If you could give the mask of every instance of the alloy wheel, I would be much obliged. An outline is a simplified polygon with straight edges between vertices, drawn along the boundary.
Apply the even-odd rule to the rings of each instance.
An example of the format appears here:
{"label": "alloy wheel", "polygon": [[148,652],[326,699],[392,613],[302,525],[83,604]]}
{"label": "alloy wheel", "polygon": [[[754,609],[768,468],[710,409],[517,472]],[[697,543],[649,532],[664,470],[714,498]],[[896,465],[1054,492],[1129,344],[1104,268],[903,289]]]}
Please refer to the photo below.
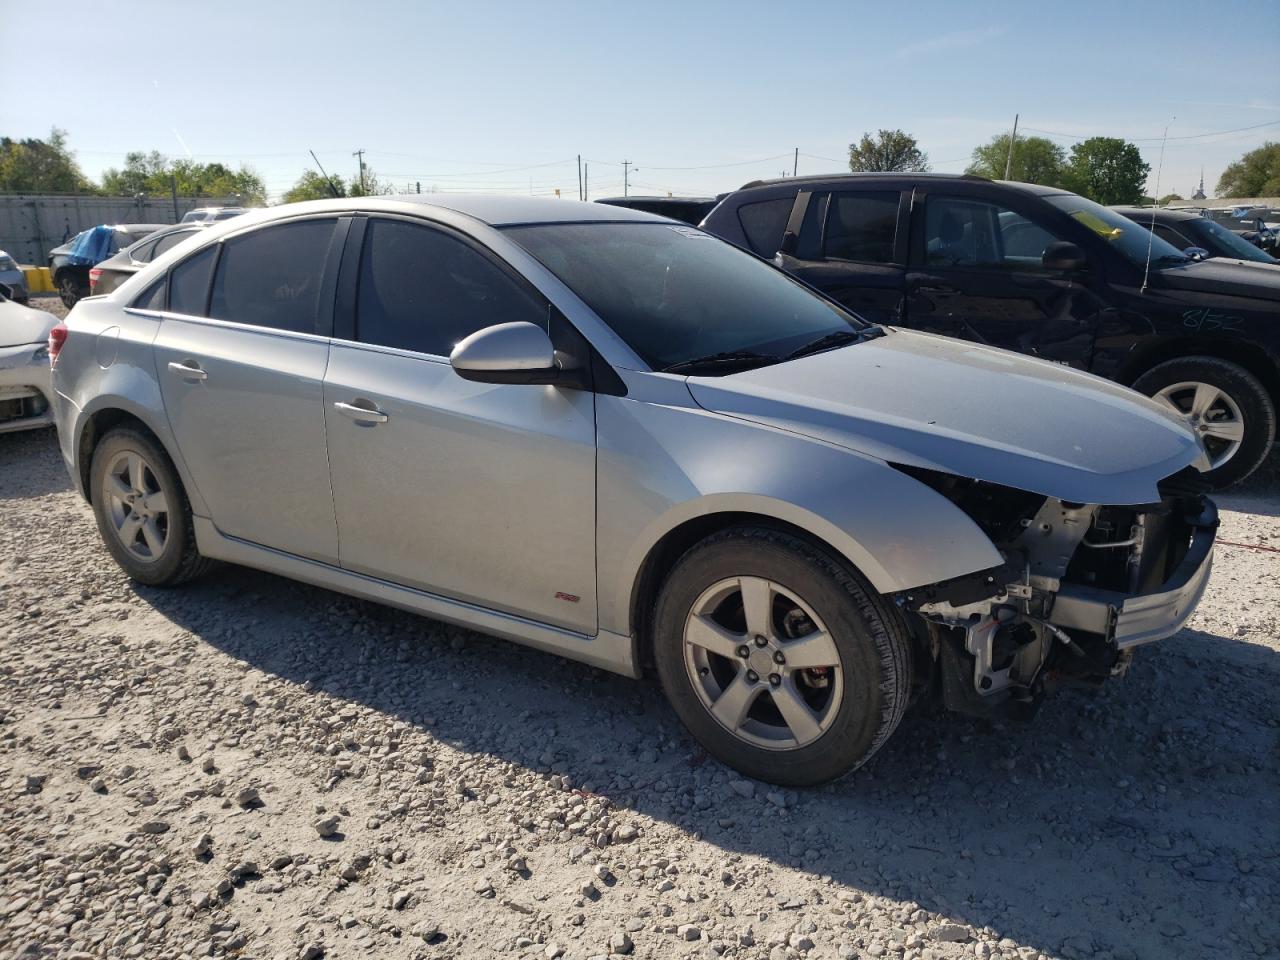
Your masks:
{"label": "alloy wheel", "polygon": [[160,485],[156,472],[140,453],[125,450],[119,453],[112,459],[104,475],[102,491],[112,529],[122,545],[135,558],[144,562],[155,562],[163,553],[168,542],[170,527],[170,509],[167,495]]}
{"label": "alloy wheel", "polygon": [[1169,408],[1182,417],[1203,442],[1210,459],[1212,468],[1217,469],[1230,460],[1239,450],[1243,441],[1245,428],[1243,415],[1239,406],[1233,398],[1220,388],[1204,382],[1184,381],[1164,387],[1155,394],[1153,399]]}
{"label": "alloy wheel", "polygon": [[722,580],[705,590],[694,603],[684,627],[685,666],[694,689],[710,716],[739,739],[764,749],[789,750],[805,747],[820,738],[834,723],[844,691],[840,656],[835,641],[813,610],[793,590],[761,577],[738,577]]}

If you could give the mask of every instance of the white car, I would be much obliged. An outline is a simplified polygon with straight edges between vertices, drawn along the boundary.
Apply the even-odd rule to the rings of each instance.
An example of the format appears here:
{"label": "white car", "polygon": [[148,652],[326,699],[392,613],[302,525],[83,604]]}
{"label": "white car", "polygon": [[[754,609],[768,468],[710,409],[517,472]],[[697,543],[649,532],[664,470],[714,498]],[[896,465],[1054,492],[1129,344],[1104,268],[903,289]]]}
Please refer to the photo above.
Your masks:
{"label": "white car", "polygon": [[24,306],[8,298],[0,288],[0,433],[50,426],[54,424],[51,380],[48,356],[48,339],[50,331],[59,321],[54,315]]}

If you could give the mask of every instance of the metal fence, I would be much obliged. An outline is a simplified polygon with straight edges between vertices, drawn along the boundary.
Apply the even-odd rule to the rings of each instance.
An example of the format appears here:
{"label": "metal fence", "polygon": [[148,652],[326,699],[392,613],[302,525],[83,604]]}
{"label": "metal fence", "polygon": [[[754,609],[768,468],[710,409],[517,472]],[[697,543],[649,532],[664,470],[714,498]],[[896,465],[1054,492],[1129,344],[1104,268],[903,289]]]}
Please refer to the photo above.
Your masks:
{"label": "metal fence", "polygon": [[145,198],[74,195],[32,195],[0,194],[0,248],[20,263],[39,266],[47,265],[48,252],[84,229],[101,224],[128,223],[170,224],[179,221],[185,213],[197,207],[236,205],[235,198]]}

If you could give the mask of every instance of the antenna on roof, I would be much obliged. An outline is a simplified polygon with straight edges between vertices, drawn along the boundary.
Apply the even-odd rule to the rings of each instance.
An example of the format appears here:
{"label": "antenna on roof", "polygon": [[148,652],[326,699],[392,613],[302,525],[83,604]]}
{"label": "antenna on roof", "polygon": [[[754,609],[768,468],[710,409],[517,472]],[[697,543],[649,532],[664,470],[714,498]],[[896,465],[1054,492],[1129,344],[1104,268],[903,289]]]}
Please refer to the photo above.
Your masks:
{"label": "antenna on roof", "polygon": [[[1154,235],[1155,217],[1155,207],[1153,206],[1152,217],[1148,237],[1148,247],[1143,282],[1140,293],[1145,294],[1148,284]],[[1157,175],[1155,187],[1155,199],[1158,204],[1163,159],[1169,126],[1177,119],[1174,115],[1165,128],[1162,138],[1160,154],[1157,169]]]}
{"label": "antenna on roof", "polygon": [[324,177],[333,197],[337,198],[341,196],[330,177],[320,163],[313,150],[309,150],[312,157],[321,173]]}

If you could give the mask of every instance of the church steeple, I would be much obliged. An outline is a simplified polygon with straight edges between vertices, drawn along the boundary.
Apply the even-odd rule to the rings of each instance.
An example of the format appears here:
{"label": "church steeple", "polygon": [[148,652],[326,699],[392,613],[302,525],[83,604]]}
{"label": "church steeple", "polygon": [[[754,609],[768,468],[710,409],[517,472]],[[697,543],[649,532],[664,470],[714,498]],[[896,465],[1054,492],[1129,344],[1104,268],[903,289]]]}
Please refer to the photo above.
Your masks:
{"label": "church steeple", "polygon": [[1204,189],[1204,171],[1202,166],[1201,174],[1198,189],[1193,195],[1191,199],[1196,200],[1202,200],[1207,198]]}

